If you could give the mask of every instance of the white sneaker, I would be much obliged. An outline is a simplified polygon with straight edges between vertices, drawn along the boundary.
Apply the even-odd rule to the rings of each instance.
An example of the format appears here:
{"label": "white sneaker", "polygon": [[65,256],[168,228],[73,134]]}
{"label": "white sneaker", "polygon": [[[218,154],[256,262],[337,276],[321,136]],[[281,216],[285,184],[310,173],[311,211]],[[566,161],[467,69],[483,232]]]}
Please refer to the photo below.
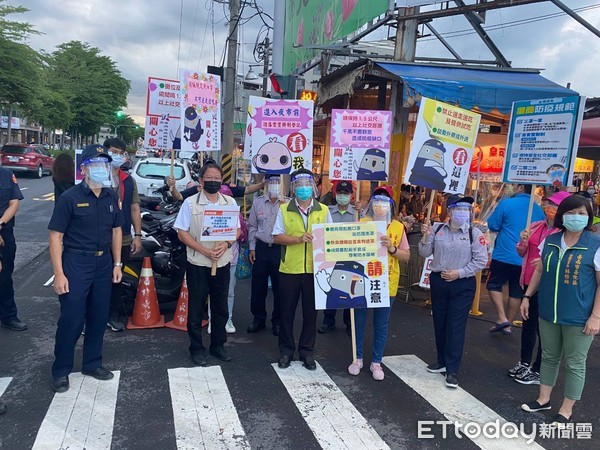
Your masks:
{"label": "white sneaker", "polygon": [[229,319],[226,324],[225,329],[227,333],[231,334],[236,332],[236,329],[232,321],[232,319]]}

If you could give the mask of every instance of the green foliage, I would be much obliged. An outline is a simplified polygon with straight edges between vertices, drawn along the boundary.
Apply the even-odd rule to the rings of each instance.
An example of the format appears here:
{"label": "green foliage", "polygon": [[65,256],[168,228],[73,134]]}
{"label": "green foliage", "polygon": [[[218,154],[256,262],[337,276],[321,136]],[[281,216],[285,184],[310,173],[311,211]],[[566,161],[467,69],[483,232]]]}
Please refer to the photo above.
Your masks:
{"label": "green foliage", "polygon": [[38,31],[34,30],[31,24],[24,22],[20,22],[8,20],[5,18],[10,14],[21,14],[30,10],[22,6],[12,6],[4,4],[6,0],[0,0],[0,39],[5,39],[11,41],[22,41],[32,34],[40,34]]}
{"label": "green foliage", "polygon": [[9,105],[20,104],[23,109],[30,110],[34,108],[36,104],[35,101],[39,92],[41,81],[41,60],[38,54],[26,45],[21,43],[11,41],[0,36],[0,103]]}

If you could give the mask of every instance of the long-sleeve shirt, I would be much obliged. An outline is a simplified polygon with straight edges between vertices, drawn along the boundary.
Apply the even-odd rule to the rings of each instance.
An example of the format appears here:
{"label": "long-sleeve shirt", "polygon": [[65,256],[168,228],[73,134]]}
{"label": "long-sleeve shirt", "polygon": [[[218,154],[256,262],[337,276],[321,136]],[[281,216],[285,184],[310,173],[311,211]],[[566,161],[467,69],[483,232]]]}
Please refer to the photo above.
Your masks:
{"label": "long-sleeve shirt", "polygon": [[[281,202],[277,200],[273,203],[266,194],[255,199],[251,208],[248,219],[249,245],[249,250],[256,250],[256,239],[268,244],[273,244],[273,239],[272,232]],[[290,200],[285,199],[284,203]]]}
{"label": "long-sleeve shirt", "polygon": [[[518,194],[513,197],[501,201],[488,219],[488,226],[489,230],[498,233],[494,243],[494,247],[492,259],[509,264],[522,266],[522,257],[517,254],[516,245],[520,239],[520,234],[522,230],[526,228],[527,216],[530,199],[530,194]],[[532,213],[531,221],[535,222],[546,219],[544,213],[540,206],[534,203]]]}
{"label": "long-sleeve shirt", "polygon": [[540,257],[540,251],[539,246],[544,241],[547,236],[556,232],[561,231],[557,228],[549,227],[547,222],[547,220],[536,222],[531,224],[530,229],[530,236],[527,243],[524,244],[519,241],[516,246],[517,253],[523,257],[522,269],[521,272],[520,283],[522,287],[529,284],[530,282],[536,267],[536,262]]}
{"label": "long-sleeve shirt", "polygon": [[470,244],[469,230],[470,225],[466,223],[456,230],[452,230],[448,223],[444,223],[439,230],[437,224],[433,231],[436,236],[428,235],[424,244],[419,240],[419,252],[421,256],[427,257],[433,254],[433,259],[430,265],[432,272],[441,272],[447,270],[458,270],[459,274],[459,278],[467,278],[473,276],[487,265],[488,257],[486,242],[481,231],[474,227],[472,231],[473,240]]}

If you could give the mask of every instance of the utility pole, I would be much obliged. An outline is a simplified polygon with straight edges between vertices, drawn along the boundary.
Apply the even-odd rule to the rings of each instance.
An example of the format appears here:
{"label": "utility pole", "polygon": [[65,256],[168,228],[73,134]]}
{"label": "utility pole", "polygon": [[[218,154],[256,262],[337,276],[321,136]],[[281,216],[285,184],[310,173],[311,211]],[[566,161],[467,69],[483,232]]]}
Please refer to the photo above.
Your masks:
{"label": "utility pole", "polygon": [[262,96],[263,98],[267,96],[267,87],[269,72],[269,53],[270,55],[269,45],[270,43],[268,35],[267,35],[264,41],[263,73],[262,88]]}
{"label": "utility pole", "polygon": [[238,41],[237,37],[240,8],[240,0],[230,0],[229,3],[230,16],[227,55],[227,65],[225,69],[225,92],[223,112],[223,126],[222,155],[231,155],[234,145],[233,127],[235,100],[235,91],[237,67],[237,45]]}

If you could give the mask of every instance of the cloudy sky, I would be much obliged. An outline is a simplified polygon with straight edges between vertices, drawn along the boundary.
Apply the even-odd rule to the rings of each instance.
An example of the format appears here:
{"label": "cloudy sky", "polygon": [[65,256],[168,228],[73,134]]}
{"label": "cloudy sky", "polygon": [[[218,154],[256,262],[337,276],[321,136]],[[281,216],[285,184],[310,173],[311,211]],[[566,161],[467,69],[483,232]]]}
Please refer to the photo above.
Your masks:
{"label": "cloudy sky", "polygon": [[[30,9],[28,13],[11,18],[30,22],[43,35],[31,37],[29,43],[34,49],[52,52],[58,44],[72,40],[80,40],[98,48],[116,62],[123,75],[133,83],[126,112],[142,125],[145,112],[147,76],[177,78],[177,67],[204,70],[207,65],[220,65],[227,33],[226,6],[223,1],[195,0],[8,0],[9,4],[22,5]],[[600,85],[597,81],[600,71],[600,39],[565,14],[549,1],[536,4],[502,9],[488,12],[485,27],[494,27],[488,33],[514,67],[542,68],[544,76],[562,85],[570,83],[573,89],[588,97],[600,97]],[[254,17],[241,27],[239,38],[238,73],[245,74],[249,63],[254,63],[252,49],[262,23],[258,17]],[[447,35],[448,40],[463,58],[480,59],[491,59],[491,53],[474,33],[455,36]],[[600,29],[600,0],[562,0],[593,25]],[[417,56],[450,57],[449,53],[435,40],[426,37],[418,43]],[[454,32],[470,29],[463,17],[435,19],[433,24],[440,33]],[[266,12],[273,16],[273,2],[284,0],[257,0]],[[385,38],[388,32],[383,28],[366,39],[373,40]],[[250,17],[254,12],[247,8],[243,18]],[[543,18],[558,13],[557,17]]]}

